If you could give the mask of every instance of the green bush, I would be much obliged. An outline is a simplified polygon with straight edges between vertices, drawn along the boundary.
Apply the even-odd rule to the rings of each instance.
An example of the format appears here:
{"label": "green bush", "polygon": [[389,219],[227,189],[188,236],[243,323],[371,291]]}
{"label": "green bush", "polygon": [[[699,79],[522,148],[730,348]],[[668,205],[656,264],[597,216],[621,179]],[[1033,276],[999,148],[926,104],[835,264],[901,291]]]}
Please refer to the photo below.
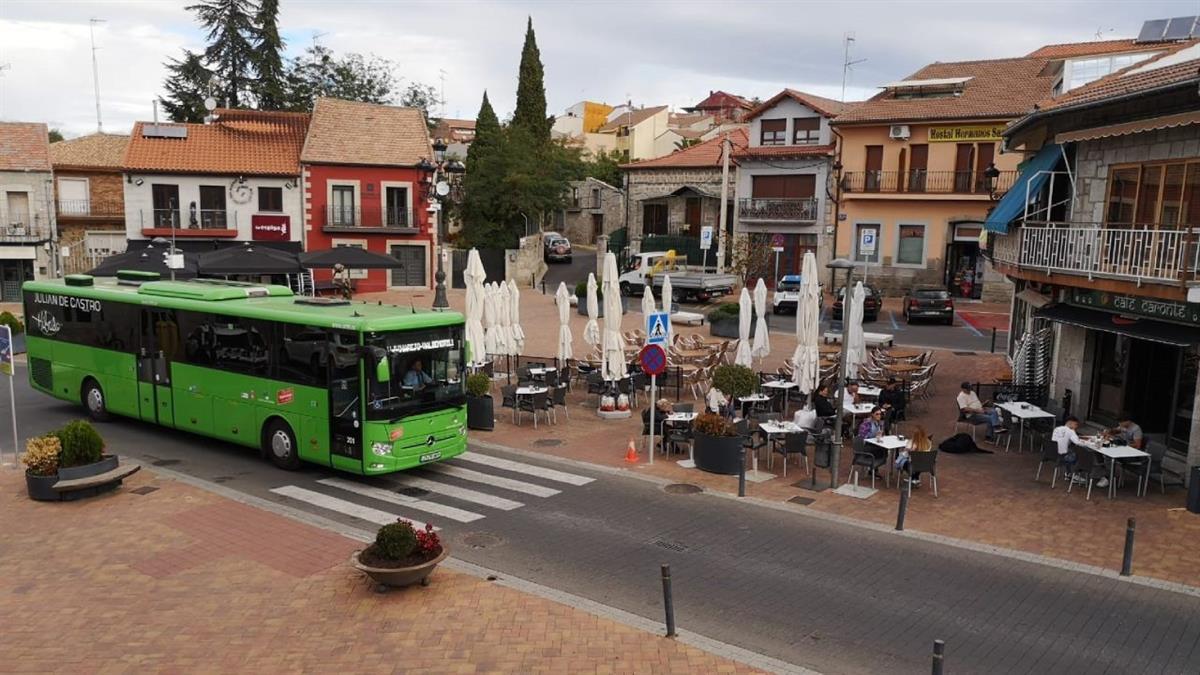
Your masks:
{"label": "green bush", "polygon": [[5,311],[0,314],[0,325],[5,325],[9,326],[13,334],[19,334],[24,332],[24,323],[10,312]]}
{"label": "green bush", "polygon": [[755,389],[757,382],[757,377],[751,369],[741,365],[720,365],[714,371],[711,384],[731,399],[751,394]]}
{"label": "green bush", "polygon": [[468,395],[474,397],[482,397],[489,394],[491,385],[491,380],[485,373],[475,373],[467,376],[466,384]]}
{"label": "green bush", "polygon": [[405,560],[415,551],[418,543],[417,535],[411,523],[402,519],[396,522],[384,525],[378,530],[374,545],[376,551],[380,556],[390,560],[399,561]]}
{"label": "green bush", "polygon": [[730,302],[728,303],[722,303],[708,313],[707,319],[710,324],[721,320],[731,319],[736,320],[739,318],[740,308],[738,303]]}
{"label": "green bush", "polygon": [[[575,295],[579,298],[586,299],[587,295],[587,279],[577,282],[575,289]],[[598,301],[601,301],[603,297],[603,288],[601,279],[597,278],[597,297]]]}
{"label": "green bush", "polygon": [[104,444],[103,439],[90,423],[84,420],[75,420],[52,434],[61,442],[60,461],[60,466],[65,467],[80,466],[97,462],[101,460]]}

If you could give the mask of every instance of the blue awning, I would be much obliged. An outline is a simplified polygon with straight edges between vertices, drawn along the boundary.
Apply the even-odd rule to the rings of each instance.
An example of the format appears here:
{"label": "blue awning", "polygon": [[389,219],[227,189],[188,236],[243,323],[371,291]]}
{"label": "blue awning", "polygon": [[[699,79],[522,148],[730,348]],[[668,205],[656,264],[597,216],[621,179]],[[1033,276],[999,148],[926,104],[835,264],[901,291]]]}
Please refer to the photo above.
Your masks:
{"label": "blue awning", "polygon": [[1024,214],[1027,195],[1031,202],[1036,200],[1049,177],[1048,171],[1052,171],[1062,156],[1062,152],[1058,144],[1047,144],[1030,160],[1026,162],[1013,185],[997,204],[985,221],[985,227],[987,231],[1006,234],[1012,220]]}

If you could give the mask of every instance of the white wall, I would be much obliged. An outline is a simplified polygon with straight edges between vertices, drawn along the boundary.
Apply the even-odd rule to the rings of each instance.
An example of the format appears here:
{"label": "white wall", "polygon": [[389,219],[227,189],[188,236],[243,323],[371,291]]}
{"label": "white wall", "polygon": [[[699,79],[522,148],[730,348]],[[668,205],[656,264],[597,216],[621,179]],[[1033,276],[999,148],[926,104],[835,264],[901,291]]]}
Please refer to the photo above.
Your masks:
{"label": "white wall", "polygon": [[[288,215],[290,220],[290,241],[299,242],[303,231],[302,190],[297,184],[298,177],[261,177],[247,176],[245,185],[249,190],[249,198],[239,204],[232,188],[238,176],[222,175],[179,175],[134,173],[126,175],[124,190],[127,237],[131,239],[146,239],[142,229],[153,227],[152,184],[173,184],[179,186],[181,227],[186,227],[191,203],[200,209],[200,186],[222,186],[225,190],[225,196],[228,228],[237,230],[236,241],[252,241],[251,224],[253,214]],[[282,187],[283,212],[259,212],[258,207],[258,187]],[[135,184],[140,179],[143,185]],[[290,183],[291,190],[285,186]]]}
{"label": "white wall", "polygon": [[[54,267],[51,263],[50,256],[45,246],[32,243],[49,235],[55,227],[53,215],[50,210],[53,197],[53,186],[50,172],[23,172],[0,172],[0,228],[7,228],[18,220],[24,221],[24,235],[17,236],[0,247],[0,260],[33,260],[34,279],[42,279],[53,275]],[[9,192],[25,194],[29,209],[20,215],[9,211],[8,196]]]}
{"label": "white wall", "polygon": [[668,129],[669,111],[665,108],[631,128],[629,138],[631,159],[636,160],[656,157],[655,152],[655,140]]}
{"label": "white wall", "polygon": [[[793,119],[800,117],[810,117],[820,115],[817,112],[805,106],[790,98],[784,98],[771,108],[765,111],[750,122],[749,135],[750,146],[756,147],[761,144],[761,120],[783,118],[787,119],[786,137],[786,144],[790,146],[793,139]],[[830,144],[832,136],[827,118],[821,117],[819,144]]]}
{"label": "white wall", "polygon": [[583,117],[566,114],[556,117],[552,128],[552,132],[568,136],[579,137],[583,136]]}

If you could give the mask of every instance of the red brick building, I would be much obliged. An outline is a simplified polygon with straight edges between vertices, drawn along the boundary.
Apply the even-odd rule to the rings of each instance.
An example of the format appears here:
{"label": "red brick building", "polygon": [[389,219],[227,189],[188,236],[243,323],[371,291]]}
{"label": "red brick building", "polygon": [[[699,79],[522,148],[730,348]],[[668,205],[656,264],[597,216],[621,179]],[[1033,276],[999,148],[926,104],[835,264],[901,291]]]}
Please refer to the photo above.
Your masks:
{"label": "red brick building", "polygon": [[[433,176],[417,167],[422,159],[431,159],[433,154],[424,115],[416,109],[321,98],[316,103],[301,157],[305,200],[304,249],[311,252],[339,246],[352,246],[395,257],[402,266],[392,270],[351,270],[358,292],[381,291],[390,288],[431,287],[435,237],[425,184]],[[314,270],[317,283],[331,279],[331,270]]]}
{"label": "red brick building", "polygon": [[129,142],[129,135],[96,133],[50,144],[50,155],[55,177],[55,194],[57,214],[58,239],[60,250],[69,252],[61,260],[66,273],[89,271],[103,257],[126,250],[126,236],[122,160]]}

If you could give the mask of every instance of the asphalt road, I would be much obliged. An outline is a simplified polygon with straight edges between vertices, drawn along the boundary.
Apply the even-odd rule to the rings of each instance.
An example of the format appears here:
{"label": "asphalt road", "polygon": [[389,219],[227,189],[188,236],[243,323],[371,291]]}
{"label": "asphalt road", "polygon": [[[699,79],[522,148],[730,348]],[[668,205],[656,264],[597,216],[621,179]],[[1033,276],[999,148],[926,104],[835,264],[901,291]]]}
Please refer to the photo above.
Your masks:
{"label": "asphalt road", "polygon": [[[1119,672],[1200,673],[1200,598],[832,522],[706,494],[674,495],[647,481],[476,447],[468,455],[424,470],[367,480],[309,467],[290,474],[261,462],[254,451],[128,420],[119,420],[100,426],[110,448],[132,457],[364,529],[398,516],[439,524],[456,557],[658,620],[662,617],[659,564],[672,564],[678,626],[795,664],[831,673],[928,673],[930,645],[935,638],[947,641],[947,672],[1078,673]],[[80,408],[44,397],[27,388],[24,366],[18,368],[18,411],[22,437],[38,434],[83,414]]]}

